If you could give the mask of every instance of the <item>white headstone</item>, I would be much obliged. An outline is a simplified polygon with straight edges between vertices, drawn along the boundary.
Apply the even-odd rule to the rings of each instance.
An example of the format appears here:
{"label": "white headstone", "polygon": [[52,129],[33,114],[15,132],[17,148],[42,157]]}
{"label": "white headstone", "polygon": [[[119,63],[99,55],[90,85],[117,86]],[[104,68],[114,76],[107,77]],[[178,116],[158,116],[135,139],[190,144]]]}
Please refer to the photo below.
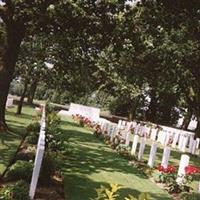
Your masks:
{"label": "white headstone", "polygon": [[183,143],[184,137],[182,133],[179,138],[178,147],[179,150],[181,150]]}
{"label": "white headstone", "polygon": [[115,136],[118,130],[117,126],[115,124],[114,126],[111,134],[110,141],[111,142],[113,142]]}
{"label": "white headstone", "polygon": [[134,135],[133,143],[132,146],[131,155],[135,155],[136,154],[137,146],[137,145],[139,141],[139,135]]}
{"label": "white headstone", "polygon": [[138,154],[138,161],[141,161],[143,156],[146,143],[146,138],[144,137],[142,137],[140,142],[140,146]]}
{"label": "white headstone", "polygon": [[167,137],[167,132],[166,131],[162,131],[161,140],[161,144],[164,145],[165,145]]}
{"label": "white headstone", "polygon": [[158,131],[158,136],[157,141],[160,142],[161,142],[162,138],[162,135],[163,131],[161,130]]}
{"label": "white headstone", "polygon": [[36,189],[38,181],[40,170],[41,166],[44,153],[44,146],[40,146],[37,148],[38,153],[35,159],[35,161],[32,177],[30,186],[29,195],[31,199],[34,199]]}
{"label": "white headstone", "polygon": [[191,152],[194,156],[196,153],[196,151],[197,149],[196,150],[197,142],[196,140],[193,140],[193,144],[192,147]]}
{"label": "white headstone", "polygon": [[155,159],[156,158],[157,144],[156,142],[153,142],[151,146],[150,154],[148,162],[148,165],[152,168],[153,168]]}
{"label": "white headstone", "polygon": [[182,146],[181,147],[181,151],[184,152],[186,151],[186,147],[188,142],[188,137],[187,136],[183,138]]}
{"label": "white headstone", "polygon": [[151,137],[150,135],[151,140],[156,141],[157,132],[158,130],[154,128],[152,128],[151,133]]}
{"label": "white headstone", "polygon": [[167,146],[169,144],[170,140],[170,136],[171,136],[169,132],[167,132],[166,135],[165,142],[164,140],[164,145]]}
{"label": "white headstone", "polygon": [[200,143],[200,138],[197,138],[196,141],[197,141],[196,148],[197,149],[199,149]]}
{"label": "white headstone", "polygon": [[163,155],[161,165],[165,168],[169,167],[168,166],[169,159],[170,155],[170,151],[171,151],[170,147],[165,147],[163,153]]}
{"label": "white headstone", "polygon": [[189,145],[189,153],[192,153],[193,144],[194,138],[193,136],[190,136]]}
{"label": "white headstone", "polygon": [[179,139],[180,133],[178,132],[176,132],[173,139],[172,147],[175,148],[176,148],[177,143]]}
{"label": "white headstone", "polygon": [[130,131],[127,131],[126,138],[125,145],[129,146],[131,133]]}
{"label": "white headstone", "polygon": [[185,166],[186,168],[189,164],[190,157],[187,155],[183,154],[181,157],[181,160],[180,160],[178,172],[177,183],[181,184],[184,176],[185,176]]}

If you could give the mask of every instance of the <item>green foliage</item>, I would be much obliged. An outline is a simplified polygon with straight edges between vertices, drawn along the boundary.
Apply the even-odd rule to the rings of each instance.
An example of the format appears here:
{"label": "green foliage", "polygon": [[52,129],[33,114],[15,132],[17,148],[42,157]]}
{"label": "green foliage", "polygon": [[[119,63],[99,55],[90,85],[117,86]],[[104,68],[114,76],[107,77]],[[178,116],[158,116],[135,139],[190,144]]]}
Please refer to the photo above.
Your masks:
{"label": "green foliage", "polygon": [[47,126],[53,128],[57,129],[60,125],[61,121],[60,117],[58,116],[56,112],[52,112],[48,114],[47,115]]}
{"label": "green foliage", "polygon": [[[118,200],[116,199],[120,198],[119,191],[122,187],[117,184],[110,184],[110,186],[108,187],[101,186],[99,189],[96,189],[97,195],[97,197],[93,200]],[[131,195],[130,194],[128,198],[127,196],[124,200],[149,200],[151,199],[149,194],[147,193],[141,193],[138,198],[136,198]]]}
{"label": "green foliage", "polygon": [[122,156],[129,159],[131,157],[130,153],[131,149],[128,145],[123,144],[119,144],[116,148],[116,151]]}
{"label": "green foliage", "polygon": [[46,139],[45,137],[46,142],[45,144],[47,149],[49,149],[53,151],[61,151],[65,149],[65,143],[63,139],[62,138],[62,130],[61,132],[60,127],[61,120],[60,118],[55,111],[52,111],[47,114],[47,122],[46,135]]}
{"label": "green foliage", "polygon": [[30,124],[29,124],[26,129],[28,134],[28,136],[26,138],[26,142],[30,144],[37,144],[39,135],[40,128],[40,124],[39,122],[35,122]]}
{"label": "green foliage", "polygon": [[34,132],[31,132],[26,138],[26,142],[30,144],[37,144],[39,135],[39,131],[38,133]]}
{"label": "green foliage", "polygon": [[19,83],[15,80],[13,80],[13,82],[11,84],[9,91],[10,94],[14,95],[21,96],[21,95],[23,91],[23,84],[21,83]]}
{"label": "green foliage", "polygon": [[63,155],[61,153],[57,153],[49,151],[47,151],[44,156],[44,158],[42,164],[40,175],[39,179],[40,183],[48,185],[51,181],[51,177],[53,176],[56,171],[60,171],[63,165],[64,161]]}
{"label": "green foliage", "polygon": [[186,200],[199,200],[200,198],[200,194],[199,193],[195,193],[194,192],[190,193],[185,193],[181,194],[181,199]]}
{"label": "green foliage", "polygon": [[33,163],[27,161],[23,161],[19,160],[11,166],[6,174],[6,179],[11,180],[22,180],[20,179],[27,181],[27,182],[30,181],[32,175],[33,167]]}
{"label": "green foliage", "polygon": [[13,185],[8,185],[4,187],[1,189],[0,190],[0,199],[5,200],[30,200],[29,195],[29,188],[27,183],[23,181],[19,181],[17,182]]}
{"label": "green foliage", "polygon": [[120,195],[116,193],[118,192],[118,191],[121,187],[119,185],[115,184],[110,184],[110,187],[109,188],[102,186],[101,185],[100,189],[96,189],[97,194],[97,198],[94,199],[96,200],[114,200]]}
{"label": "green foliage", "polygon": [[34,160],[36,152],[36,147],[34,146],[27,146],[29,147],[25,148],[18,152],[15,158],[15,160],[20,160],[29,161]]}
{"label": "green foliage", "polygon": [[30,132],[38,133],[40,130],[40,123],[39,122],[35,122],[30,124],[27,126],[27,130],[28,134]]}
{"label": "green foliage", "polygon": [[168,173],[156,172],[154,175],[154,177],[156,181],[157,182],[161,183],[165,183],[169,184],[173,182],[174,182],[174,179],[175,181],[177,177],[175,173]]}

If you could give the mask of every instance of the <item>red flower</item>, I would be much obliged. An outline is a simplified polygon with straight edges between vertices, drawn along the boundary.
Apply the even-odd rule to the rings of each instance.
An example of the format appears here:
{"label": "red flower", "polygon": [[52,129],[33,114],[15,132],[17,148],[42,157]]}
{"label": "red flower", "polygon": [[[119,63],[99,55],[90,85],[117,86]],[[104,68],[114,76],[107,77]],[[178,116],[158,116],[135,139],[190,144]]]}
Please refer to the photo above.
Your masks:
{"label": "red flower", "polygon": [[174,173],[176,170],[174,166],[170,165],[169,164],[167,168],[165,168],[161,165],[160,165],[157,167],[158,171],[159,171],[163,173]]}
{"label": "red flower", "polygon": [[200,173],[200,169],[199,169],[196,167],[191,165],[187,165],[189,166],[185,167],[185,171],[186,175],[189,175],[196,174]]}

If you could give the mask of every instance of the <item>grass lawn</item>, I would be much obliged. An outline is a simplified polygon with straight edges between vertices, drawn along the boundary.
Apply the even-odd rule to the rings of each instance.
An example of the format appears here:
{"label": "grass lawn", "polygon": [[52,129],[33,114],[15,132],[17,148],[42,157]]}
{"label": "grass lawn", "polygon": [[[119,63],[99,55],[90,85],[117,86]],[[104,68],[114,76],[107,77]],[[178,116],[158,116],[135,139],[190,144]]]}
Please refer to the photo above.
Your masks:
{"label": "grass lawn", "polygon": [[144,192],[149,192],[153,199],[158,199],[167,200],[171,199],[169,195],[149,180],[136,169],[128,164],[128,161],[120,157],[117,153],[93,136],[90,131],[77,125],[70,119],[66,119],[67,121],[63,122],[62,127],[65,131],[63,139],[68,140],[70,145],[73,150],[67,157],[65,161],[65,165],[64,170],[65,177],[64,181],[65,197],[66,199],[75,200],[88,200],[92,198],[96,197],[95,189],[100,187],[100,185],[107,185],[111,183],[116,183],[122,185],[123,187],[120,191],[121,196],[120,200],[122,200],[130,194],[137,197],[139,193]]}
{"label": "grass lawn", "polygon": [[26,126],[33,121],[34,109],[30,107],[27,107],[27,106],[23,108],[23,114],[19,115],[15,115],[16,109],[16,105],[15,107],[8,109],[6,113],[6,120],[8,124],[9,128],[9,132],[0,133],[0,174],[2,174],[9,162],[15,153],[25,133]]}

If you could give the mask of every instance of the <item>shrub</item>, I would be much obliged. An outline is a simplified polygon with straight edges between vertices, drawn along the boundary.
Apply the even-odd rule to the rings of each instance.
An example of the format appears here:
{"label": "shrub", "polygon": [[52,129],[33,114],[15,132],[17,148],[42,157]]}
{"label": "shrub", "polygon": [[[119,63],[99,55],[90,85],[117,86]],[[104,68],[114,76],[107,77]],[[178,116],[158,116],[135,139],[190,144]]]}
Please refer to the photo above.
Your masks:
{"label": "shrub", "polygon": [[46,111],[47,115],[51,113],[55,112],[55,109],[53,105],[51,105],[49,101],[47,101],[46,106]]}
{"label": "shrub", "polygon": [[119,144],[116,148],[116,151],[122,156],[126,158],[129,158],[130,157],[130,153],[131,149],[128,145],[123,144]]}
{"label": "shrub", "polygon": [[60,151],[65,149],[64,139],[63,141],[62,137],[62,132],[60,130],[60,126],[61,120],[59,116],[58,117],[56,112],[51,112],[53,113],[48,114],[47,119],[46,137],[46,148],[47,148],[53,151]]}
{"label": "shrub", "polygon": [[56,112],[51,112],[51,113],[47,115],[47,126],[53,128],[58,128],[60,126],[61,120],[59,116],[58,116]]}
{"label": "shrub", "polygon": [[[96,189],[97,195],[97,197],[93,200],[114,200],[118,197],[120,197],[120,195],[118,193],[121,187],[117,184],[110,184],[110,186],[108,187],[101,186],[99,189]],[[150,200],[150,195],[147,193],[141,193],[138,198],[136,198],[131,195],[130,194],[128,198],[127,196],[124,200]]]}
{"label": "shrub", "polygon": [[31,132],[26,138],[26,142],[30,144],[37,144],[39,135],[39,132]]}
{"label": "shrub", "polygon": [[39,122],[35,122],[30,124],[29,124],[26,129],[28,133],[31,132],[38,133],[40,130],[40,123]]}
{"label": "shrub", "polygon": [[101,126],[100,125],[96,125],[95,128],[94,133],[93,133],[95,137],[98,137],[96,138],[101,137],[99,136],[103,134],[102,133]]}
{"label": "shrub", "polygon": [[15,158],[15,160],[23,160],[27,161],[34,160],[36,152],[36,147],[34,146],[30,146],[25,149],[23,149],[19,152],[17,154]]}
{"label": "shrub", "polygon": [[199,200],[200,198],[200,193],[196,193],[192,192],[194,193],[184,193],[181,195],[181,199],[184,200]]}
{"label": "shrub", "polygon": [[19,160],[14,164],[12,165],[6,174],[6,178],[9,180],[21,180],[21,179],[26,181],[30,181],[32,175],[33,167],[33,163],[27,161],[23,161]]}
{"label": "shrub", "polygon": [[27,183],[21,180],[19,181],[13,185],[8,185],[4,187],[0,190],[0,199],[5,200],[30,200],[29,195],[29,189]]}
{"label": "shrub", "polygon": [[164,166],[159,165],[157,168],[158,171],[154,174],[154,178],[156,182],[163,183],[174,184],[174,182],[176,179],[176,171],[175,167],[170,165],[166,168],[162,167]]}
{"label": "shrub", "polygon": [[40,183],[45,184],[49,184],[51,182],[51,178],[54,174],[57,171],[61,169],[64,161],[64,157],[63,159],[62,154],[53,152],[46,152],[44,156],[44,158],[42,164],[40,175],[39,179]]}

